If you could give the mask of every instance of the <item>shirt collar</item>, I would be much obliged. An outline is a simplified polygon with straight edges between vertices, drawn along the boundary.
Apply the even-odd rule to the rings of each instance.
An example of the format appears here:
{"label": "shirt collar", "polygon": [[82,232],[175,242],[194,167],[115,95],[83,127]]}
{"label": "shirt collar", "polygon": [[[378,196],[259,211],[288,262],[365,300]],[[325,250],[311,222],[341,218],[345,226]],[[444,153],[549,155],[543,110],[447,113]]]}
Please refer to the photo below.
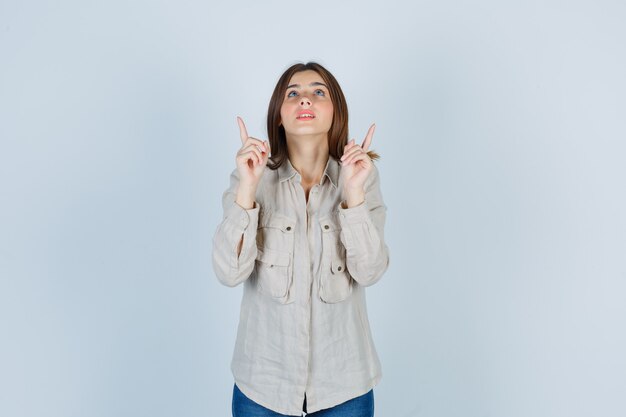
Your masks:
{"label": "shirt collar", "polygon": [[[340,168],[337,160],[330,155],[329,156],[322,178],[322,183],[325,176],[331,181],[332,185],[336,188],[338,187],[339,175]],[[292,165],[289,159],[287,157],[282,165],[278,168],[279,180],[282,182],[289,179],[293,178],[298,173]]]}

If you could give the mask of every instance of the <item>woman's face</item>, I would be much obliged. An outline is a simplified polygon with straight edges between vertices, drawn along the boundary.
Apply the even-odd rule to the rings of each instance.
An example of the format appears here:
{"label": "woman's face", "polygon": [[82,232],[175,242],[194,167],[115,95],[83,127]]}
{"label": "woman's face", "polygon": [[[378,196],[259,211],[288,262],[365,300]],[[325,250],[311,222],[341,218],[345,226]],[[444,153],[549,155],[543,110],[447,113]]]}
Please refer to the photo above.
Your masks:
{"label": "woman's face", "polygon": [[330,129],[333,118],[333,107],[328,88],[319,74],[312,70],[305,70],[294,74],[290,79],[280,111],[281,121],[287,135],[306,135],[327,134]]}

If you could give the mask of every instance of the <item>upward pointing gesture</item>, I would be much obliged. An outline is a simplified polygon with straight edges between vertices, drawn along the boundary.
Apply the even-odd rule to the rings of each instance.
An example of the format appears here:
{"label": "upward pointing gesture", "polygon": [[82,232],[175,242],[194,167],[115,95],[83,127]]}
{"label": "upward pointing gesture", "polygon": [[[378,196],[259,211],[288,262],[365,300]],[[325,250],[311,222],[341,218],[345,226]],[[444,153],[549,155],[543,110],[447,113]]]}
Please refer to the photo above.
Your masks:
{"label": "upward pointing gesture", "polygon": [[256,189],[263,173],[269,157],[270,151],[269,141],[262,141],[256,138],[249,136],[245,125],[241,117],[237,117],[239,127],[242,146],[237,153],[236,160],[237,167],[240,177],[241,184],[247,187]]}
{"label": "upward pointing gesture", "polygon": [[368,130],[366,136],[361,145],[356,144],[354,139],[350,140],[344,147],[344,152],[340,160],[342,165],[341,174],[343,181],[343,190],[346,203],[350,207],[360,204],[364,199],[365,194],[364,187],[365,182],[373,167],[373,163],[367,152],[371,144],[376,124],[372,124]]}

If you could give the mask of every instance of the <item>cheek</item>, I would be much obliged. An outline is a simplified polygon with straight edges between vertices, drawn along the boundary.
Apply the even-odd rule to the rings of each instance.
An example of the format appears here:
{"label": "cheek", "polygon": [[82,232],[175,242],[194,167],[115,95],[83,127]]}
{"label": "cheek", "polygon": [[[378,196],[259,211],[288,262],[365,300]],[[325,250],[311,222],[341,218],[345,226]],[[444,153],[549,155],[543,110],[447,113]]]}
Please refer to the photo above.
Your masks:
{"label": "cheek", "polygon": [[289,103],[290,102],[285,101],[281,106],[280,112],[281,116],[282,117],[287,115],[293,112],[294,105]]}
{"label": "cheek", "polygon": [[281,122],[282,122],[287,119],[286,114],[287,114],[287,110],[285,106],[286,105],[282,105],[280,111],[280,116]]}
{"label": "cheek", "polygon": [[324,110],[328,119],[331,121],[332,121],[333,115],[333,107],[332,103],[326,103],[325,107],[324,105]]}

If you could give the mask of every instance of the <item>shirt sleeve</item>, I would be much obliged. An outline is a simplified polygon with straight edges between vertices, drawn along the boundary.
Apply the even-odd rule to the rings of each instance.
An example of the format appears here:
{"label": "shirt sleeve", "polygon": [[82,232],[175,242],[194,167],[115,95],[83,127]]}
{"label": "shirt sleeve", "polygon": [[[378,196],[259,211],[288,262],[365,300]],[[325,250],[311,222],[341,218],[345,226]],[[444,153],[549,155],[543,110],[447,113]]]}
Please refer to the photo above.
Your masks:
{"label": "shirt sleeve", "polygon": [[340,202],[339,209],[339,219],[341,227],[340,238],[346,250],[346,266],[352,277],[360,284],[364,286],[370,286],[377,282],[388,268],[389,262],[389,252],[384,240],[384,227],[386,215],[386,207],[383,201],[380,185],[378,170],[375,165],[366,182],[365,187],[365,201],[359,205],[351,208],[343,208]]}
{"label": "shirt sleeve", "polygon": [[[252,209],[245,209],[235,202],[239,180],[239,174],[235,168],[230,177],[230,187],[223,193],[222,204],[224,213],[222,222],[218,226],[213,239],[213,248],[212,252],[213,268],[219,281],[226,286],[233,287],[246,280],[252,272],[257,254],[256,237],[259,212],[259,205],[256,201]],[[241,251],[238,256],[237,249],[243,235],[243,241]]]}

